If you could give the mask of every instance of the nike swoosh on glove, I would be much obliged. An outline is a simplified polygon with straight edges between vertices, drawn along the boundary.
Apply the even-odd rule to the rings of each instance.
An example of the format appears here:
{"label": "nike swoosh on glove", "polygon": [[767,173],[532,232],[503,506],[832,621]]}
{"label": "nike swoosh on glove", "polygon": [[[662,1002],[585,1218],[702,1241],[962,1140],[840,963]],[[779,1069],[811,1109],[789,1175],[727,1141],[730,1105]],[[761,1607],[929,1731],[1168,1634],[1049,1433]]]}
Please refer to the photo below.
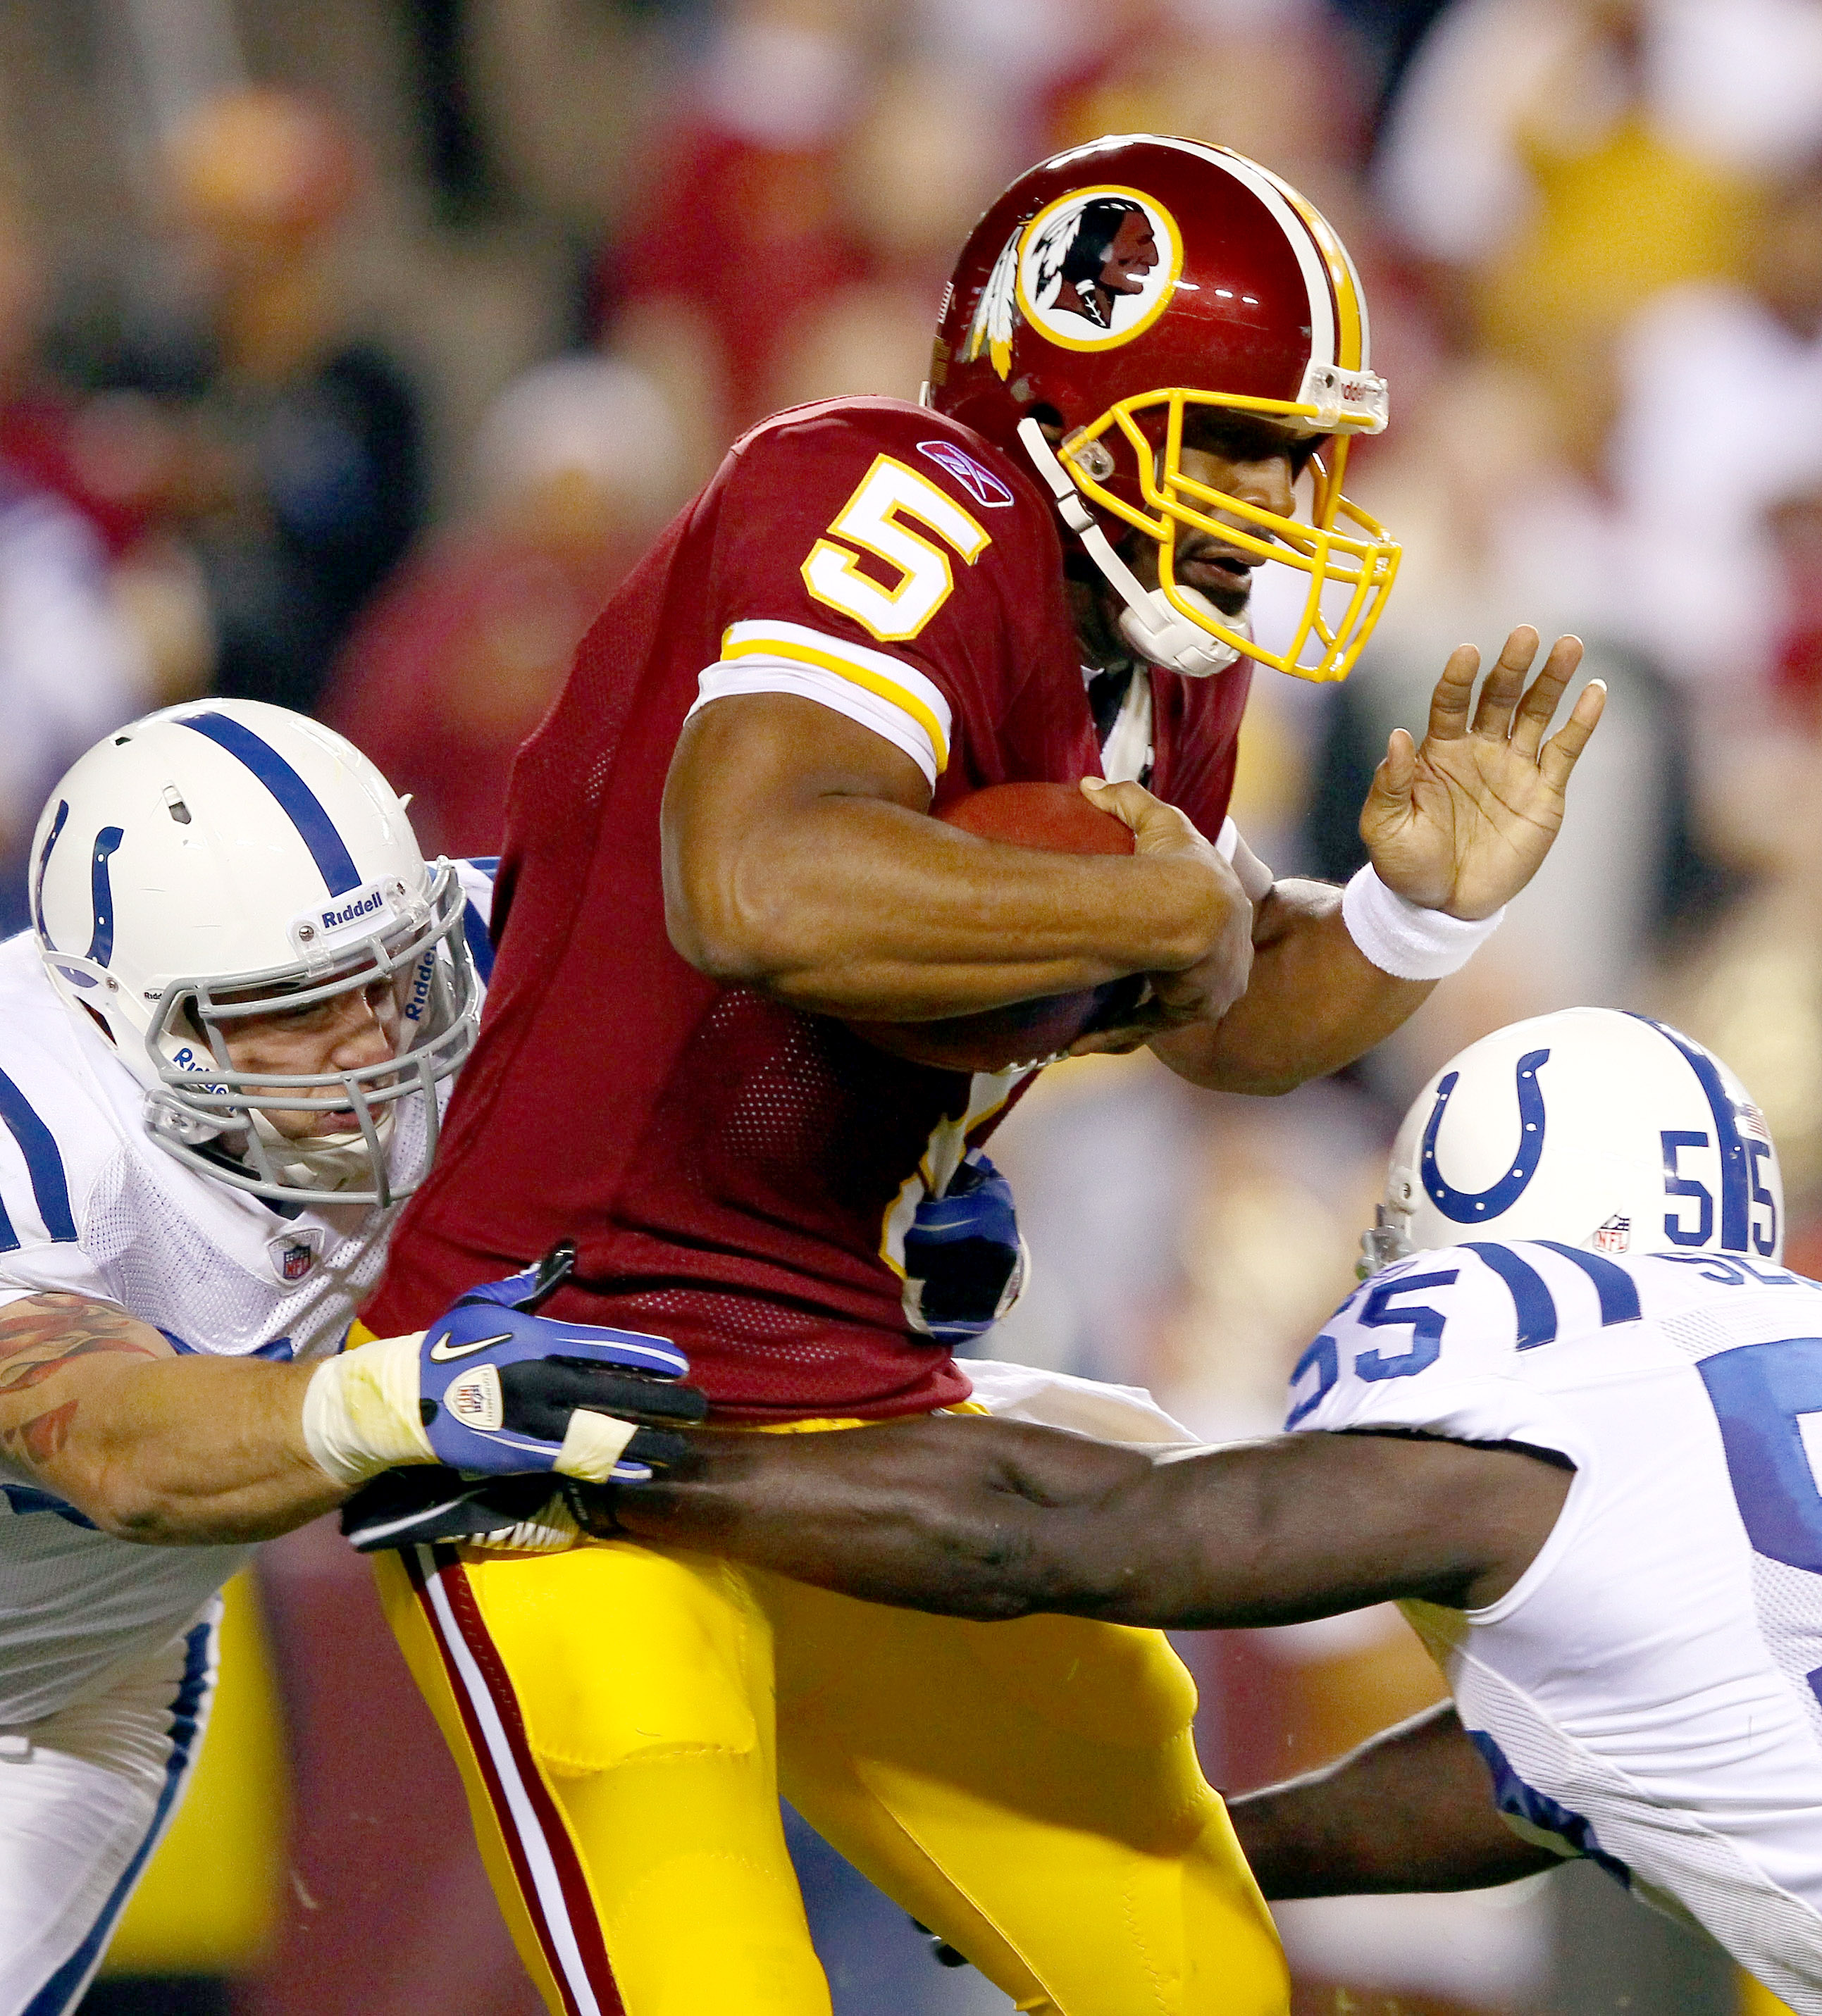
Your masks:
{"label": "nike swoosh on glove", "polygon": [[351,1488],[394,1466],[441,1463],[483,1476],[552,1472],[596,1482],[647,1479],[652,1463],[676,1461],[686,1446],[672,1426],[700,1422],[708,1413],[705,1396],[680,1382],[689,1367],[682,1354],[661,1337],[545,1318],[499,1298],[501,1288],[523,1300],[548,1292],[549,1281],[520,1276],[466,1294],[425,1332],[361,1345],[319,1366],[304,1395],[301,1430],[311,1456],[334,1479]]}
{"label": "nike swoosh on glove", "polygon": [[419,1354],[419,1409],[434,1458],[457,1470],[495,1475],[546,1470],[598,1482],[649,1478],[650,1461],[675,1461],[685,1446],[665,1424],[698,1423],[707,1415],[707,1401],[698,1391],[680,1384],[689,1362],[668,1340],[648,1334],[543,1318],[479,1294],[465,1297],[425,1333]]}

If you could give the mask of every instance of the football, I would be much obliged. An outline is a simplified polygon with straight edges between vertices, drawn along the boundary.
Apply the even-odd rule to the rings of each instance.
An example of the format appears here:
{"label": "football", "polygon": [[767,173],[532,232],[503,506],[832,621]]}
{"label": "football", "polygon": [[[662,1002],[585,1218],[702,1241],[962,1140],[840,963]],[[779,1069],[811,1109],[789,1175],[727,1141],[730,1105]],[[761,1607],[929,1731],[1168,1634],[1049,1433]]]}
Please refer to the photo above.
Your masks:
{"label": "football", "polygon": [[[908,1023],[851,1022],[848,1026],[873,1046],[909,1060],[966,1072],[992,1071],[1052,1057],[1092,1029],[1114,1026],[1136,1007],[1145,989],[1143,975],[1118,978],[1093,989],[1039,998],[967,1016]],[[1093,806],[1074,784],[1023,783],[987,787],[953,801],[934,815],[951,825],[997,844],[1082,854],[1130,855],[1134,848],[1134,835],[1118,818]]]}

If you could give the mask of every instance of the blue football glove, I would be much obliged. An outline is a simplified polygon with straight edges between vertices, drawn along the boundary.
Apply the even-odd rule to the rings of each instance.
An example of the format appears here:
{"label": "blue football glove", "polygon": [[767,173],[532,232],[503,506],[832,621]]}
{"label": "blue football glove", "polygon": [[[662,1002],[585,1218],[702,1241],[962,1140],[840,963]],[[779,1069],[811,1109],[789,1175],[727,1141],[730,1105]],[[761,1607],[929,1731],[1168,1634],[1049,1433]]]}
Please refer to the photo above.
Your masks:
{"label": "blue football glove", "polygon": [[423,1333],[371,1340],[319,1366],[304,1394],[301,1430],[311,1456],[332,1478],[352,1489],[398,1465],[441,1467],[466,1478],[544,1473],[596,1483],[646,1481],[653,1463],[676,1461],[687,1446],[671,1426],[700,1422],[707,1415],[706,1396],[680,1382],[689,1369],[686,1357],[662,1337],[545,1318],[534,1311],[566,1276],[574,1255],[566,1244],[539,1267],[468,1292]]}
{"label": "blue football glove", "polygon": [[942,1197],[927,1197],[919,1204],[905,1239],[904,1312],[912,1330],[951,1349],[960,1348],[985,1333],[1010,1310],[1024,1290],[1028,1272],[1028,1259],[1017,1226],[1010,1186],[983,1153],[975,1150],[960,1164]]}
{"label": "blue football glove", "polygon": [[689,1371],[688,1360],[668,1340],[655,1335],[546,1319],[535,1312],[569,1276],[575,1258],[574,1243],[565,1240],[531,1268],[470,1290],[425,1332],[420,1345],[419,1407],[430,1447],[442,1464],[472,1475],[495,1476],[551,1470],[596,1482],[646,1481],[654,1462],[675,1461],[686,1447],[663,1423],[700,1423],[708,1413],[705,1396],[679,1382]]}
{"label": "blue football glove", "polygon": [[419,1400],[425,1432],[437,1460],[453,1468],[488,1476],[553,1470],[596,1481],[644,1480],[651,1460],[673,1460],[682,1448],[664,1424],[700,1422],[708,1406],[702,1394],[679,1383],[689,1370],[687,1359],[664,1338],[613,1328],[558,1321],[514,1308],[484,1290],[464,1297],[426,1331],[419,1347]]}

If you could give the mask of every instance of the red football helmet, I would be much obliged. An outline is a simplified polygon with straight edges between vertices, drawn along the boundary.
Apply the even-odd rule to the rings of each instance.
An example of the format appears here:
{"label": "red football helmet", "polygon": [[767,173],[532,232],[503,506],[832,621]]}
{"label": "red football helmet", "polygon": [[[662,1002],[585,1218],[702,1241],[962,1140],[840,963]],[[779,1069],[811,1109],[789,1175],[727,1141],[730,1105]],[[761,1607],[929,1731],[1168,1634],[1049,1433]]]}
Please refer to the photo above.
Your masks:
{"label": "red football helmet", "polygon": [[[1341,493],[1348,435],[1379,432],[1388,422],[1387,387],[1370,369],[1367,309],[1352,261],[1329,225],[1307,201],[1271,173],[1236,153],[1174,138],[1112,135],[1053,157],[1023,175],[987,213],[965,244],[943,303],[926,401],[1016,455],[1022,448],[1057,499],[1060,516],[1126,604],[1120,624],[1129,643],[1150,661],[1195,676],[1222,669],[1241,653],[1305,679],[1345,679],[1374,625],[1394,578],[1400,549],[1381,526]],[[1303,435],[1334,437],[1315,458],[1309,520],[1292,520],[1194,481],[1180,466],[1186,410],[1199,405],[1266,416]],[[1273,653],[1174,574],[1179,527],[1207,531],[1251,556],[1295,567],[1309,577],[1301,617],[1287,649]],[[1129,526],[1158,544],[1160,588],[1148,593],[1114,547]]]}

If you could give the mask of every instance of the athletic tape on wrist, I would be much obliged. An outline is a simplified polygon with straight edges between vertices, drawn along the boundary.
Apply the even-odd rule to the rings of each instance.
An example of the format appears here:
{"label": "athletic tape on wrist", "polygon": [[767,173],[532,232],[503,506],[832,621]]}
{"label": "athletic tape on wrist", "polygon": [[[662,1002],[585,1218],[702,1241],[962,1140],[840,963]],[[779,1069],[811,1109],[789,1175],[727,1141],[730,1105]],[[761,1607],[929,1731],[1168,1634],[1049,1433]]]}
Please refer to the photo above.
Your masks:
{"label": "athletic tape on wrist", "polygon": [[1497,927],[1504,914],[1503,906],[1484,920],[1464,920],[1412,903],[1388,888],[1370,864],[1362,868],[1344,888],[1341,908],[1344,922],[1357,948],[1370,963],[1392,977],[1413,981],[1438,980],[1460,970]]}
{"label": "athletic tape on wrist", "polygon": [[304,1393],[302,1434],[311,1458],[337,1482],[351,1488],[394,1466],[436,1461],[419,1412],[419,1352],[423,1332],[365,1343],[326,1362],[318,1368]]}

